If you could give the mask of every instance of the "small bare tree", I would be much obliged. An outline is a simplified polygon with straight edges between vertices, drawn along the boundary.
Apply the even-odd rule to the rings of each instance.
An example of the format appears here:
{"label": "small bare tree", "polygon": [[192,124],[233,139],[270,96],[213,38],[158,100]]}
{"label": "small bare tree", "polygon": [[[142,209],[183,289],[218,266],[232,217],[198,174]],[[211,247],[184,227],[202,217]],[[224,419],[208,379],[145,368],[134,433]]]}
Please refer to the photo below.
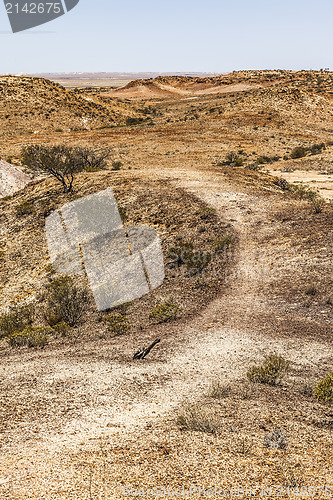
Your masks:
{"label": "small bare tree", "polygon": [[70,193],[73,188],[74,176],[79,173],[88,170],[97,170],[106,167],[106,159],[110,156],[111,152],[110,148],[94,149],[78,147],[72,147],[64,145],[27,145],[22,150],[21,157],[22,163],[29,167],[32,172],[42,172],[50,175],[54,177],[62,184],[64,193]]}
{"label": "small bare tree", "polygon": [[106,168],[107,164],[107,159],[111,156],[112,150],[107,147],[101,147],[96,149],[92,149],[87,147],[80,147],[76,149],[77,153],[82,162],[85,166],[84,170],[89,171],[95,171],[100,170]]}

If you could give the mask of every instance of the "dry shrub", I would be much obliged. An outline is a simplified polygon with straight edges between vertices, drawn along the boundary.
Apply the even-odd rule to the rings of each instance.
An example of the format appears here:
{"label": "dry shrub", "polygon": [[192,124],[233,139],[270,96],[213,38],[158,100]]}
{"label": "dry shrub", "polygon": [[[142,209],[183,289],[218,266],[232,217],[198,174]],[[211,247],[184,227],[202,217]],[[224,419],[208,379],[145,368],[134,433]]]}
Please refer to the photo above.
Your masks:
{"label": "dry shrub", "polygon": [[72,278],[68,276],[64,276],[54,280],[48,285],[46,293],[46,304],[45,317],[48,323],[53,326],[62,321],[66,323],[71,327],[76,326],[82,318],[86,310],[88,299],[88,292],[76,284]]}
{"label": "dry shrub", "polygon": [[240,383],[239,383],[236,388],[237,390],[237,394],[241,400],[247,400],[252,398],[254,394],[254,388],[253,384],[249,382],[244,381]]}
{"label": "dry shrub", "polygon": [[270,353],[264,360],[263,364],[258,366],[254,366],[249,369],[247,373],[248,379],[252,382],[267,384],[273,386],[278,385],[287,374],[291,363],[281,356],[274,353]]}
{"label": "dry shrub", "polygon": [[287,448],[288,444],[285,434],[283,430],[279,428],[275,428],[272,433],[265,436],[264,441],[264,446],[268,448],[285,449]]}
{"label": "dry shrub", "polygon": [[117,336],[125,334],[129,332],[131,328],[128,318],[125,315],[121,314],[117,314],[113,315],[110,315],[103,318],[103,322],[107,324],[108,330],[113,336]]}
{"label": "dry shrub", "polygon": [[158,305],[153,309],[149,315],[149,319],[150,319],[157,323],[163,323],[177,319],[178,316],[182,309],[176,304],[170,302],[166,302]]}
{"label": "dry shrub", "polygon": [[177,425],[183,430],[197,431],[201,432],[205,432],[211,434],[217,434],[219,430],[221,424],[217,416],[208,409],[204,407],[198,403],[194,403],[190,404],[187,403],[182,406],[177,416],[176,421]]}
{"label": "dry shrub", "polygon": [[16,208],[16,212],[17,216],[22,216],[29,215],[33,213],[35,209],[33,204],[27,201],[20,203]]}
{"label": "dry shrub", "polygon": [[0,338],[11,335],[19,331],[22,331],[24,328],[32,323],[34,315],[34,307],[31,305],[13,305],[9,308],[8,312],[0,316]]}
{"label": "dry shrub", "polygon": [[221,381],[217,380],[212,382],[209,388],[208,395],[210,397],[216,399],[220,399],[228,397],[231,393],[231,389],[230,385],[223,384]]}
{"label": "dry shrub", "polygon": [[317,399],[320,403],[328,404],[332,404],[333,402],[333,371],[332,371],[318,383],[314,390],[314,393]]}
{"label": "dry shrub", "polygon": [[21,347],[26,346],[32,348],[44,348],[48,344],[49,340],[49,335],[53,333],[52,329],[48,327],[37,327],[27,326],[23,331],[12,334],[6,338],[7,339],[11,347]]}
{"label": "dry shrub", "polygon": [[53,326],[53,330],[59,335],[62,337],[64,337],[70,333],[71,327],[64,321],[60,321],[62,322],[57,323]]}

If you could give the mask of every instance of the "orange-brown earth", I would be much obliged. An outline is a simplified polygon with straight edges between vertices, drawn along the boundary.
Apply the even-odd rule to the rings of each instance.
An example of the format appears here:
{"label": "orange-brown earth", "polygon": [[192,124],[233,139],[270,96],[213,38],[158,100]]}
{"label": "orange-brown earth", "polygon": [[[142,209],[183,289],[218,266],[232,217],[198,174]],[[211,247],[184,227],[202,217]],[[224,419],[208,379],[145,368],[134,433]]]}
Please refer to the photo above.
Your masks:
{"label": "orange-brown earth", "polygon": [[[131,304],[125,312],[133,328],[122,336],[112,337],[90,303],[84,321],[65,338],[52,338],[44,349],[10,348],[4,339],[1,349],[1,441],[0,490],[4,499],[122,499],[124,487],[141,496],[148,487],[171,488],[164,498],[172,498],[172,490],[192,487],[192,498],[200,498],[199,488],[223,487],[225,499],[235,496],[234,487],[243,498],[289,498],[328,498],[332,488],[332,408],[316,401],[311,388],[332,369],[332,232],[333,210],[330,195],[320,214],[281,179],[286,174],[304,172],[309,176],[329,176],[332,169],[332,74],[324,72],[241,72],[205,80],[175,77],[135,82],[113,93],[108,89],[81,89],[65,95],[80,107],[83,100],[118,110],[122,121],[102,129],[97,117],[90,130],[77,130],[69,125],[75,118],[76,109],[59,106],[62,133],[43,125],[33,137],[23,131],[23,117],[18,114],[1,143],[1,155],[19,165],[20,147],[31,142],[113,146],[113,159],[122,162],[122,169],[81,174],[76,180],[74,198],[112,186],[130,221],[151,224],[161,235],[166,261],[169,246],[182,239],[194,242],[198,249],[210,251],[221,236],[232,235],[232,244],[225,261],[216,266],[223,272],[215,283],[212,266],[207,274],[193,280],[173,275],[173,269],[167,269],[167,281],[160,290]],[[49,265],[43,229],[45,214],[69,200],[52,179],[37,180],[1,204],[1,307],[12,301],[39,300],[38,292],[54,275]],[[247,368],[273,350],[291,361],[291,370],[280,386],[272,387],[246,382]],[[215,423],[214,434],[178,427],[176,417],[185,399],[201,409],[197,418]],[[148,313],[160,300],[175,301],[184,309],[176,320],[155,326]],[[289,445],[284,449],[265,448],[263,439],[277,427],[283,430]],[[161,342],[143,363],[132,361],[133,352],[159,335]],[[22,82],[15,80],[16,110],[24,110],[29,92]],[[308,147],[304,157],[291,159],[294,147]],[[212,399],[210,384],[229,386]],[[28,82],[45,90],[49,84],[39,80]],[[23,203],[30,203],[34,210],[22,214]],[[309,150],[315,144],[325,143],[325,149]],[[228,154],[241,161],[233,164]],[[29,97],[31,108],[38,105]]]}

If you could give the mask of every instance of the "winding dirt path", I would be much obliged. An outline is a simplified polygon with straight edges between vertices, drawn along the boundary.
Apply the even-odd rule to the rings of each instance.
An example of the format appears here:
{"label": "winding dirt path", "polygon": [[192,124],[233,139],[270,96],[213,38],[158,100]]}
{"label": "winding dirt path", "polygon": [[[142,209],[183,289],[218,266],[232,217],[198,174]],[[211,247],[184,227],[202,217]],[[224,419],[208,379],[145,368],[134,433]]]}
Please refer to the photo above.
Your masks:
{"label": "winding dirt path", "polygon": [[[258,254],[257,237],[267,222],[266,201],[232,186],[221,177],[193,170],[169,170],[164,172],[158,172],[158,176],[173,177],[176,184],[193,193],[221,212],[225,220],[230,222],[238,235],[238,252],[232,273],[227,280],[227,292],[215,301],[197,318],[188,323],[184,331],[176,332],[176,347],[162,362],[148,361],[124,365],[114,361],[86,358],[71,360],[70,356],[61,359],[49,358],[43,354],[37,359],[31,358],[22,363],[22,357],[13,358],[8,366],[0,368],[0,376],[17,375],[31,373],[38,374],[40,388],[55,381],[73,384],[79,400],[86,400],[86,408],[78,418],[57,429],[42,428],[42,438],[34,443],[30,439],[24,440],[24,431],[16,443],[9,442],[3,446],[0,480],[0,493],[16,492],[14,498],[68,498],[64,496],[51,496],[52,488],[59,488],[59,480],[65,489],[70,482],[70,470],[62,470],[61,461],[69,452],[77,453],[83,446],[95,446],[102,436],[116,442],[126,436],[139,434],[148,424],[164,416],[186,398],[193,398],[205,391],[211,380],[218,376],[228,381],[243,375],[249,362],[272,350],[285,353],[297,365],[307,364],[310,368],[333,354],[333,347],[319,342],[306,342],[296,339],[280,339],[269,337],[252,325],[252,319],[256,312],[268,307],[261,290],[270,268],[269,257]],[[277,310],[275,314],[284,314]]]}

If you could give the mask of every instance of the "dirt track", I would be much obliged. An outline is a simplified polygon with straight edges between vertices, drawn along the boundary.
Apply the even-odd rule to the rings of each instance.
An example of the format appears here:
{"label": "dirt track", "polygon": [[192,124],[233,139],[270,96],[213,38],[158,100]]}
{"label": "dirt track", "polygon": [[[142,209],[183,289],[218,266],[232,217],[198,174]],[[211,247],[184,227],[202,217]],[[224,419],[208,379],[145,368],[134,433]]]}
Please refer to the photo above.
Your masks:
{"label": "dirt track", "polygon": [[[70,352],[59,352],[55,358],[46,353],[13,355],[6,365],[1,366],[0,376],[9,386],[17,381],[34,376],[38,381],[27,388],[38,398],[45,390],[56,384],[60,389],[55,395],[55,406],[63,399],[70,398],[80,410],[63,424],[57,415],[50,414],[48,419],[38,424],[35,431],[23,428],[14,430],[3,445],[0,474],[0,491],[3,498],[64,499],[71,498],[67,492],[72,480],[72,473],[67,461],[69,453],[79,453],[82,448],[95,447],[102,436],[115,443],[126,437],[139,435],[148,425],[164,416],[186,398],[192,399],[204,391],[212,379],[222,375],[227,380],[243,376],[249,362],[272,350],[284,353],[297,365],[316,366],[333,356],[333,347],[323,342],[307,341],[295,338],[272,337],[257,323],[263,309],[278,317],[286,314],[279,304],[270,304],[261,292],[274,269],[271,265],[279,252],[278,247],[275,254],[266,253],[264,248],[258,253],[258,237],[269,231],[276,231],[268,217],[272,202],[244,192],[212,173],[183,170],[168,170],[157,175],[173,176],[177,184],[190,191],[223,213],[233,226],[239,238],[239,249],[233,271],[228,280],[225,294],[209,306],[200,316],[189,323],[183,331],[175,331],[173,342],[155,350],[146,362],[115,363],[108,355],[108,344],[94,352],[94,346],[86,347],[73,359]],[[126,345],[129,358],[136,345]]]}

